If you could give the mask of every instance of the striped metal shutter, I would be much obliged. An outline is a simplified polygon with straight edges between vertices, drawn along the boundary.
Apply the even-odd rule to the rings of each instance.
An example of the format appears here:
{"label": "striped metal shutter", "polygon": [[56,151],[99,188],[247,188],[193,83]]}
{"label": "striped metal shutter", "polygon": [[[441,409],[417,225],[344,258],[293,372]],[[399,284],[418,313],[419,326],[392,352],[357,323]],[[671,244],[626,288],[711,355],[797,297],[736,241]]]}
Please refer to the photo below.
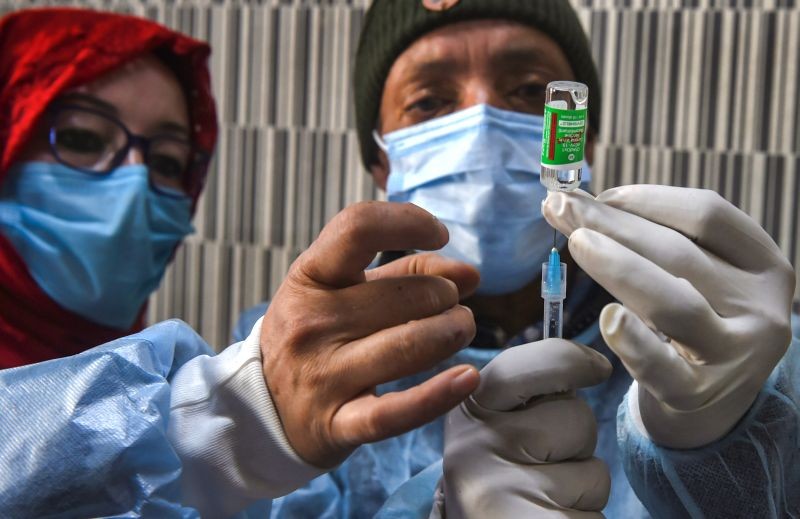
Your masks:
{"label": "striped metal shutter", "polygon": [[[0,0],[0,12],[42,5],[77,5],[141,15],[211,43],[214,50],[211,63],[221,122],[220,144],[195,223],[197,231],[181,249],[152,300],[148,316],[150,323],[172,317],[183,318],[218,348],[227,345],[231,327],[240,311],[274,294],[292,260],[311,242],[327,220],[351,202],[381,197],[360,164],[353,122],[350,81],[353,55],[367,0],[176,0],[40,1]],[[715,189],[751,215],[771,233],[795,266],[800,265],[800,126],[800,8],[795,0],[572,0],[590,36],[604,89],[602,130],[595,156],[593,189],[597,191],[626,183],[657,183]]]}

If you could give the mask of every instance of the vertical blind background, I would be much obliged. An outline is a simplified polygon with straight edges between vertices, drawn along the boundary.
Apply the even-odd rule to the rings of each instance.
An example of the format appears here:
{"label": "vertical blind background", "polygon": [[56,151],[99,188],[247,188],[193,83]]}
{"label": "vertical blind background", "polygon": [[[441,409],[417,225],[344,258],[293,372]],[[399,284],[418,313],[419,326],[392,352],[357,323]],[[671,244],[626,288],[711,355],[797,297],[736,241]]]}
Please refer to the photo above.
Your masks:
{"label": "vertical blind background", "polygon": [[[173,317],[183,318],[219,349],[228,344],[231,327],[242,310],[273,295],[291,262],[314,239],[326,221],[349,203],[380,196],[361,166],[353,124],[351,90],[352,60],[368,0],[113,0],[36,1],[0,0],[0,12],[45,5],[81,6],[145,16],[212,44],[211,66],[221,125],[220,141],[208,184],[195,220],[197,231],[178,252],[148,310],[150,323]],[[795,266],[800,265],[800,128],[797,123],[800,112],[800,6],[793,0],[572,0],[590,37],[603,88],[601,133],[595,156],[593,190],[633,183],[654,183],[714,189],[755,218],[772,235]]]}

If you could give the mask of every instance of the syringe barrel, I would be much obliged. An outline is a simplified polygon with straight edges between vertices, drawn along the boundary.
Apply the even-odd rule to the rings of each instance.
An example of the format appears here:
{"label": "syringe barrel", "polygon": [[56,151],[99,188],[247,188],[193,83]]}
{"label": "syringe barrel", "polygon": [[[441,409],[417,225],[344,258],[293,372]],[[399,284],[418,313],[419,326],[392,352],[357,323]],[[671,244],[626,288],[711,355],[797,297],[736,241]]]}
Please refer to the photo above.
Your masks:
{"label": "syringe barrel", "polygon": [[[566,279],[567,267],[565,263],[559,261],[559,268],[556,276],[550,275],[550,263],[546,262],[542,264],[542,275],[541,294],[544,301],[543,338],[557,337],[560,338],[562,334],[563,302],[566,296]],[[554,265],[557,260],[554,258]]]}
{"label": "syringe barrel", "polygon": [[563,306],[563,299],[545,299],[544,303],[543,338],[545,339],[553,337],[558,338],[562,338]]}

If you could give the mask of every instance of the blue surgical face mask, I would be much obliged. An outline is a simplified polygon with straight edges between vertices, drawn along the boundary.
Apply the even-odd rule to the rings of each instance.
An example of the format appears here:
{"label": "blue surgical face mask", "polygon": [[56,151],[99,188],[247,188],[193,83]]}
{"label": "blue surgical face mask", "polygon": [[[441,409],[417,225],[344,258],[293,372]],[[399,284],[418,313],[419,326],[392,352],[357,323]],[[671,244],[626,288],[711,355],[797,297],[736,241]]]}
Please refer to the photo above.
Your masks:
{"label": "blue surgical face mask", "polygon": [[190,222],[192,200],[187,197],[170,197],[155,193],[149,188],[147,168],[141,165],[123,166],[104,176],[90,175],[57,163],[30,162],[18,164],[10,170],[0,190],[0,231],[13,245],[25,262],[31,275],[44,292],[63,307],[99,324],[124,330],[132,326],[143,304],[157,287],[175,247],[193,229]]}
{"label": "blue surgical face mask", "polygon": [[[487,105],[478,105],[465,110],[387,134],[380,144],[389,156],[390,168],[387,189],[389,201],[411,202],[431,212],[447,226],[451,241],[440,251],[443,255],[471,264],[479,270],[481,277],[478,293],[491,295],[509,293],[518,290],[536,278],[553,244],[553,231],[542,216],[541,205],[548,193],[539,180],[543,117],[501,110]],[[590,175],[588,165],[584,165],[583,181],[588,182]],[[565,238],[559,234],[557,246],[563,245]]]}

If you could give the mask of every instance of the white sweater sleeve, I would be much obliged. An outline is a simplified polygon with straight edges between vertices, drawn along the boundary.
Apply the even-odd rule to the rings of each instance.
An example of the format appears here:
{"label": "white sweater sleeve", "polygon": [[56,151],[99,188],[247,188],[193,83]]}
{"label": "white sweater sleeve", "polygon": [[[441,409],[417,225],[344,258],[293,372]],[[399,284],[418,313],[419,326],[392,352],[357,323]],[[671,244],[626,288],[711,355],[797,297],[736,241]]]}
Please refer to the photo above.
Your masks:
{"label": "white sweater sleeve", "polygon": [[296,454],[288,442],[264,379],[259,341],[262,320],[260,318],[246,340],[231,346],[216,356],[198,356],[186,364],[173,376],[168,435],[182,462],[182,494],[184,503],[197,509],[204,518],[230,517],[259,499],[279,497],[299,487],[325,471],[307,464]]}

